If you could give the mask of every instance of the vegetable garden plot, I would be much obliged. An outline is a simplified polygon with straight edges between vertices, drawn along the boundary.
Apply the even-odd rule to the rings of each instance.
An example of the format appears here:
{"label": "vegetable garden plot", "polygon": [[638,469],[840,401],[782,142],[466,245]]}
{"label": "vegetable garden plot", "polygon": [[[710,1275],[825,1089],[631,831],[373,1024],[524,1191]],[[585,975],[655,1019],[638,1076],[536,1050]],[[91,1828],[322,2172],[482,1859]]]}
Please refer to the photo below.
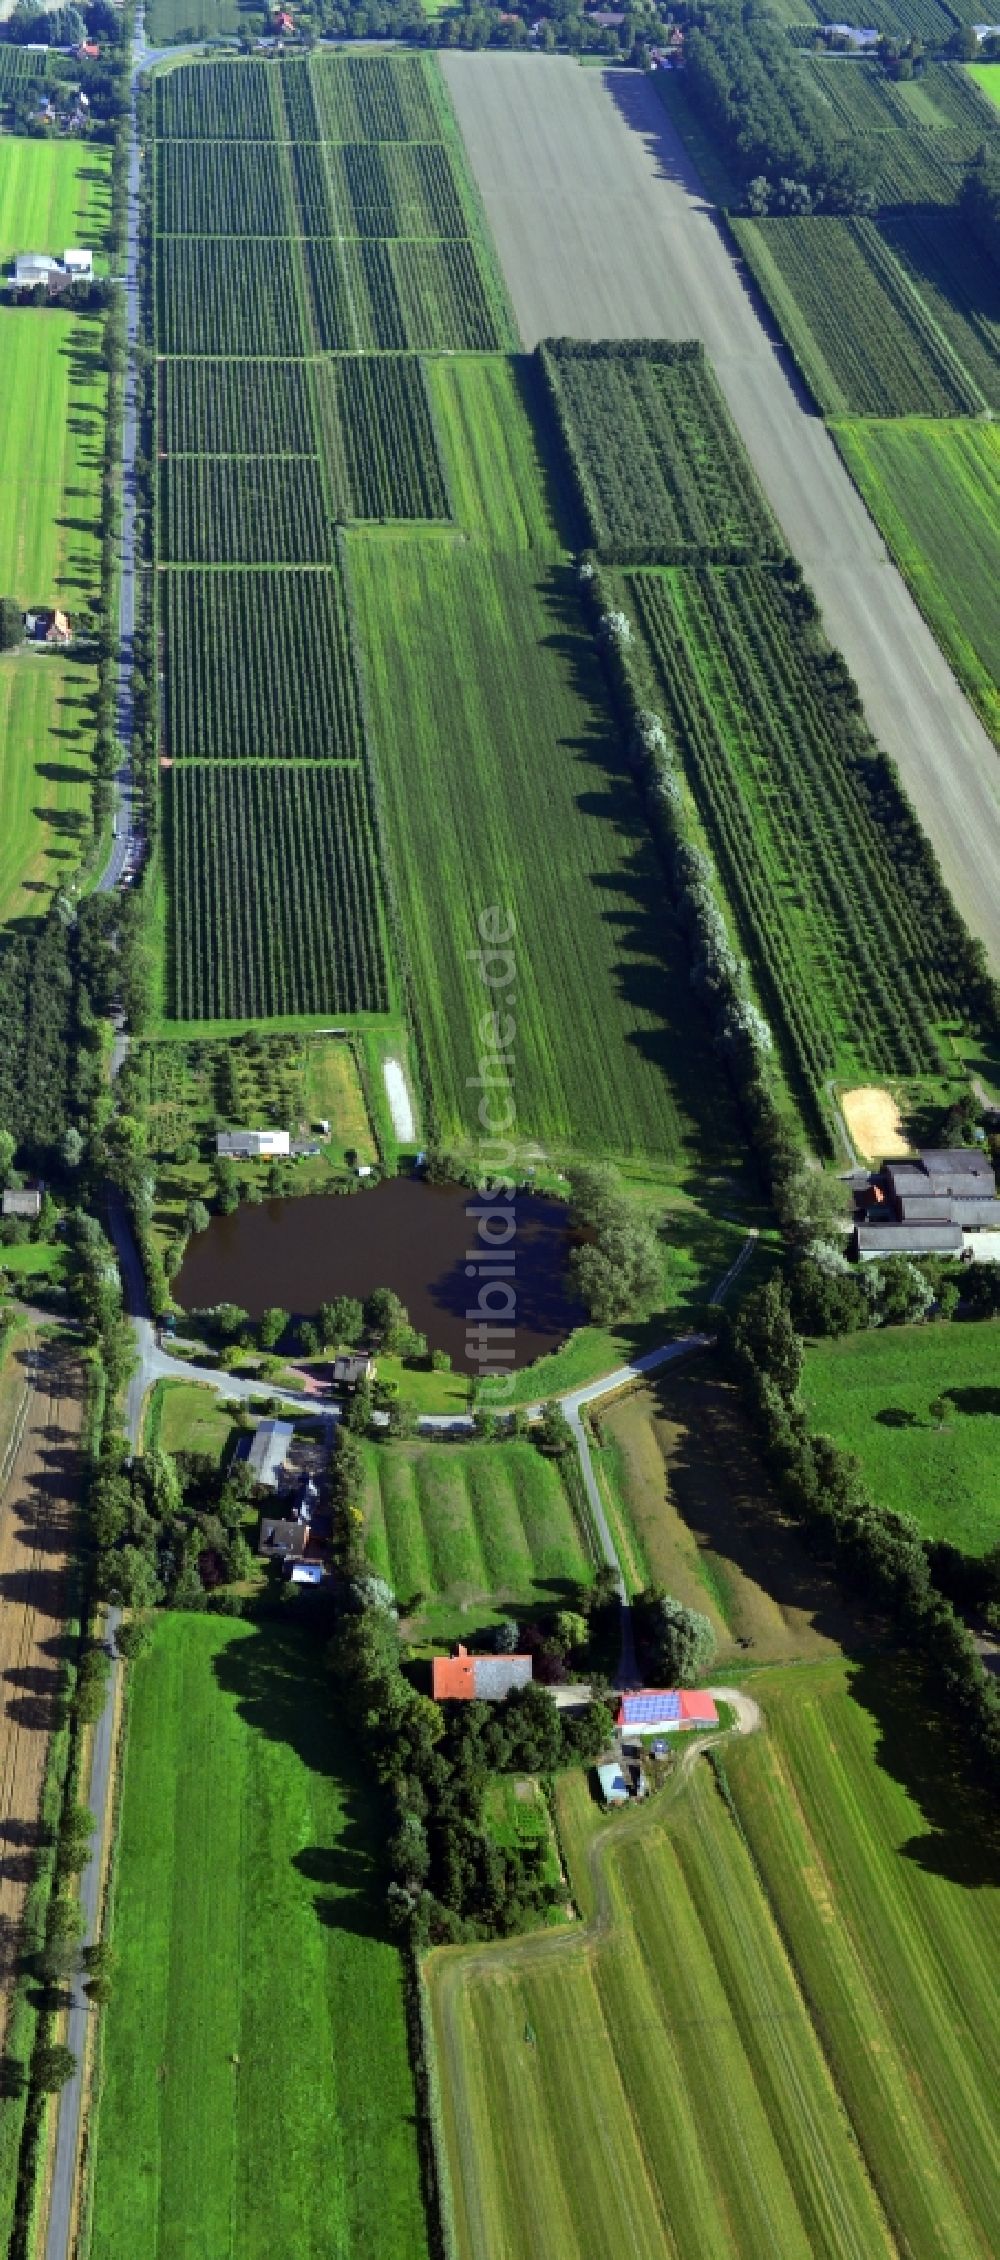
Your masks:
{"label": "vegetable garden plot", "polygon": [[303,455],[316,452],[307,371],[304,363],[267,361],[234,363],[230,360],[176,359],[160,363],[161,405],[159,423],[160,446],[167,454],[244,455]]}
{"label": "vegetable garden plot", "polygon": [[290,242],[279,238],[258,242],[253,247],[228,239],[160,238],[156,248],[158,346],[165,353],[295,356],[307,350],[294,256]]}
{"label": "vegetable garden plot", "polygon": [[176,571],[161,575],[166,684],[166,752],[174,758],[360,759],[363,745],[353,660],[340,575],[333,566],[324,572],[217,571],[208,573]]}
{"label": "vegetable garden plot", "polygon": [[724,561],[739,556],[780,558],[786,548],[752,471],[703,348],[657,344],[590,346],[560,340],[542,345],[540,358],[588,515],[590,539],[604,558],[640,561],[654,551],[657,561]]}
{"label": "vegetable garden plot", "polygon": [[418,358],[351,358],[317,364],[315,379],[330,487],[336,513],[343,518],[446,518],[450,514],[444,475],[437,447],[424,370]]}
{"label": "vegetable garden plot", "polygon": [[160,142],[156,152],[156,196],[157,224],[160,234],[245,237],[280,236],[287,231],[290,216],[285,182],[277,147],[236,142]]}
{"label": "vegetable garden plot", "polygon": [[872,221],[821,217],[753,221],[737,219],[730,225],[822,411],[827,414],[942,415],[976,412],[982,405],[981,395],[961,360],[928,312],[920,295]]}
{"label": "vegetable garden plot", "polygon": [[265,141],[278,138],[281,115],[277,98],[277,79],[272,65],[248,60],[185,65],[153,79],[155,130],[158,139],[191,139],[197,141]]}
{"label": "vegetable garden plot", "polygon": [[317,55],[311,61],[312,83],[324,138],[334,142],[429,141],[442,139],[442,124],[423,57],[362,55],[348,58]]}
{"label": "vegetable garden plot", "polygon": [[366,773],[359,766],[190,765],[168,771],[168,826],[172,877],[174,1014],[181,1019],[269,1018],[280,1015],[385,1012],[389,999]]}
{"label": "vegetable garden plot", "polygon": [[809,593],[771,570],[630,574],[623,583],[656,667],[657,688],[766,1003],[799,1074],[813,1091],[832,1073],[856,1067],[866,1073],[916,1075],[940,1068],[935,1024],[968,1012],[962,930],[923,840],[865,726],[843,662],[824,642]]}
{"label": "vegetable garden plot", "polygon": [[169,459],[160,466],[159,555],[163,563],[239,564],[244,563],[321,563],[332,555],[332,531],[328,519],[316,457],[264,456],[255,458],[183,457]]}
{"label": "vegetable garden plot", "polygon": [[500,350],[513,342],[499,304],[493,301],[472,242],[424,242],[403,240],[388,246],[406,330],[406,342],[418,349],[488,351]]}

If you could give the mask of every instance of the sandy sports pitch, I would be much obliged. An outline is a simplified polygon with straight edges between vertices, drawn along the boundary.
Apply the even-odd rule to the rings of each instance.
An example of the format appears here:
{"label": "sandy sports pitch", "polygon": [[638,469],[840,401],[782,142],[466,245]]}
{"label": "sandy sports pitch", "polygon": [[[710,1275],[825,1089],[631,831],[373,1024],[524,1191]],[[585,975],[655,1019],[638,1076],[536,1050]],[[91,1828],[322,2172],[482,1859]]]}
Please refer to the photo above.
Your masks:
{"label": "sandy sports pitch", "polygon": [[651,81],[632,71],[584,69],[568,58],[450,53],[441,62],[494,234],[521,335],[530,348],[544,335],[700,337],[712,358],[729,407],[775,514],[819,601],[828,633],[856,678],[874,735],[895,761],[958,906],[1000,970],[1000,762],[881,541],[821,419],[812,412],[783,349],[770,333],[749,280]]}
{"label": "sandy sports pitch", "polygon": [[839,1103],[850,1136],[858,1154],[864,1161],[899,1158],[911,1154],[913,1150],[904,1133],[898,1106],[891,1093],[873,1085],[839,1093]]}
{"label": "sandy sports pitch", "polygon": [[54,1645],[63,1631],[71,1518],[79,1479],[78,1448],[83,1412],[81,1371],[61,1346],[39,1341],[33,1330],[20,1329],[7,1359],[0,1402],[0,1703],[0,2030],[6,2019],[7,1994],[12,1980],[26,1892],[35,1872],[44,1768],[59,1687],[61,1663]]}

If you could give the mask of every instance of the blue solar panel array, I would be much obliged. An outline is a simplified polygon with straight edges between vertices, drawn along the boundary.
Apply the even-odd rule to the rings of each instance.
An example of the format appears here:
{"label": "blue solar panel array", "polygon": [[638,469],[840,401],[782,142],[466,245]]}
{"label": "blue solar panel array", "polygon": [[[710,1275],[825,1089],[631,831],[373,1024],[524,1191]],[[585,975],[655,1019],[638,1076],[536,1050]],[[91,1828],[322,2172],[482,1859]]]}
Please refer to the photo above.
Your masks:
{"label": "blue solar panel array", "polygon": [[673,1691],[626,1694],[623,1699],[624,1724],[655,1724],[662,1721],[679,1720],[681,1716],[681,1704],[679,1692]]}

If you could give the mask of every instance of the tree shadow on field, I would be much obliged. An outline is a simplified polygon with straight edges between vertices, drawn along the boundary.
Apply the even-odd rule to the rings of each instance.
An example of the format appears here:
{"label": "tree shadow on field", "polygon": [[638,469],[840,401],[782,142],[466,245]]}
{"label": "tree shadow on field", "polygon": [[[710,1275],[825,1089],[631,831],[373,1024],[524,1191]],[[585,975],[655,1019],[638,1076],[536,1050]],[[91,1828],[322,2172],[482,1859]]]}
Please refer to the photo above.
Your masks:
{"label": "tree shadow on field", "polygon": [[335,1843],[301,1848],[290,1857],[289,1866],[318,1887],[313,1902],[317,1918],[325,1927],[375,1939],[389,1938],[384,1909],[384,1880],[377,1854],[387,1826],[381,1796],[350,1729],[336,1720],[337,1692],[324,1664],[324,1641],[293,1611],[295,1621],[287,1627],[264,1622],[248,1635],[236,1637],[212,1659],[219,1686],[236,1700],[238,1713],[252,1732],[286,1747],[300,1764],[336,1784],[341,1818]]}
{"label": "tree shadow on field", "polygon": [[[875,1729],[874,1763],[902,1787],[917,1809],[921,1826],[894,1845],[899,1858],[971,1890],[1000,1885],[1000,1815],[985,1789],[978,1789],[959,1717],[939,1717],[928,1701],[926,1675],[863,1595],[851,1595],[838,1571],[790,1520],[748,1429],[738,1396],[715,1357],[707,1354],[688,1366],[651,1375],[646,1386],[659,1417],[669,1423],[669,1497],[700,1550],[707,1550],[724,1572],[729,1565],[767,1594],[783,1610],[805,1611],[812,1629],[836,1644],[849,1664],[848,1685],[853,1700],[871,1716]],[[790,1665],[788,1687],[793,1691],[795,1666]],[[726,1662],[719,1662],[716,1676],[725,1677]]]}

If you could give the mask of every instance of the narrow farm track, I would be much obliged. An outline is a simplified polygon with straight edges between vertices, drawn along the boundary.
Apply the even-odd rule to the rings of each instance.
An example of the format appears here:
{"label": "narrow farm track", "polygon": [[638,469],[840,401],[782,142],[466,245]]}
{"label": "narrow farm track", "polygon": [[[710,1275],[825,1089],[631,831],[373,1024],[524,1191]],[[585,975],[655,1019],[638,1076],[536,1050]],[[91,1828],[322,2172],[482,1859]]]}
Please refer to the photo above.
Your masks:
{"label": "narrow farm track", "polygon": [[969,705],[869,517],[827,430],[810,408],[783,349],[776,345],[702,184],[650,81],[633,72],[584,70],[562,58],[448,54],[441,62],[480,187],[525,345],[547,335],[700,337],[706,345],[736,423],[773,510],[819,601],[826,628],[858,683],[871,730],[895,762],[960,911],[1000,969],[1000,766],[994,746]]}
{"label": "narrow farm track", "polygon": [[83,1403],[80,1370],[62,1346],[40,1342],[32,1335],[17,1354],[24,1360],[25,1386],[0,1463],[0,1681],[4,1717],[0,1737],[0,2019],[5,2020],[7,1992],[12,1978],[26,1892],[33,1876],[37,1850],[42,1782],[59,1684],[59,1660],[53,1649],[64,1624],[67,1567]]}

